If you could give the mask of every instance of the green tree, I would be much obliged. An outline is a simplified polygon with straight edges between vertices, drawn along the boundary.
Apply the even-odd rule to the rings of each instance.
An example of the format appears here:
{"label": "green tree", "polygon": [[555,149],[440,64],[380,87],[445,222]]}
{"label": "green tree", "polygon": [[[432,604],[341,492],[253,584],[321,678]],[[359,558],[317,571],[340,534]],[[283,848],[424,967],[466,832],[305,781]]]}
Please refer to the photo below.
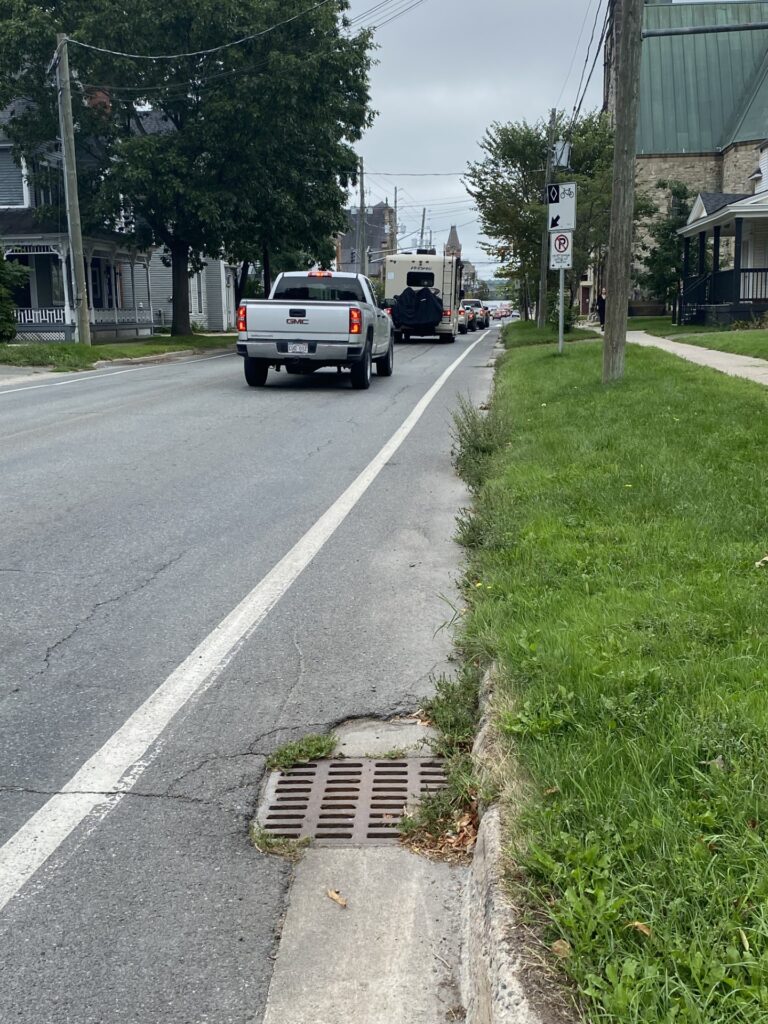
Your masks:
{"label": "green tree", "polygon": [[[227,255],[245,263],[259,258],[267,274],[271,257],[281,251],[306,250],[318,259],[328,258],[331,233],[342,224],[347,185],[353,180],[357,161],[352,147],[370,121],[368,77],[371,62],[369,33],[353,33],[344,26],[348,0],[332,0],[307,12],[304,0],[191,0],[169,5],[133,0],[129,17],[119,0],[58,0],[0,0],[0,102],[24,101],[8,129],[16,147],[45,172],[46,157],[56,136],[55,92],[47,72],[58,31],[107,49],[137,54],[198,53],[173,60],[139,60],[70,45],[70,58],[78,101],[75,105],[83,215],[89,229],[107,224],[134,232],[140,245],[164,245],[173,275],[173,334],[189,332],[188,277],[206,259]],[[243,36],[255,37],[242,45],[211,51]]]}
{"label": "green tree", "polygon": [[[486,158],[471,165],[467,175],[468,189],[477,202],[482,228],[493,241],[485,248],[504,265],[497,275],[516,280],[524,316],[527,316],[530,297],[537,295],[540,270],[541,240],[547,212],[543,197],[549,126],[544,120],[531,124],[525,121],[490,125],[481,144]],[[556,119],[556,136],[571,139],[571,169],[554,171],[553,180],[574,180],[578,186],[578,212],[574,243],[574,267],[566,277],[572,302],[582,275],[590,265],[602,262],[608,231],[613,151],[613,134],[609,119],[603,113],[587,113],[572,124],[563,112]]]}
{"label": "green tree", "polygon": [[682,182],[674,180],[660,180],[656,187],[667,192],[666,203],[647,227],[649,242],[641,261],[645,269],[638,276],[639,281],[653,297],[676,309],[680,281],[683,273],[683,240],[676,232],[687,223],[695,193]]}
{"label": "green tree", "polygon": [[0,343],[6,343],[12,340],[16,334],[16,323],[14,312],[16,305],[13,297],[14,289],[24,283],[27,273],[26,268],[0,257]]}

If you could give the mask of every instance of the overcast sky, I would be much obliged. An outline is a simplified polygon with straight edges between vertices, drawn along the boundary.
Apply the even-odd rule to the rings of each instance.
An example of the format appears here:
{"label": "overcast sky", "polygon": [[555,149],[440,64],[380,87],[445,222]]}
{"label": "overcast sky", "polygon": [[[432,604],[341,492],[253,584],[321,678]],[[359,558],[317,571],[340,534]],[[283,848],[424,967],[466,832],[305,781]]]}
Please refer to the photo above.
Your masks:
{"label": "overcast sky", "polygon": [[[406,246],[419,227],[422,207],[427,205],[427,224],[432,227],[437,247],[445,242],[451,223],[458,225],[464,256],[477,263],[482,276],[491,277],[493,270],[481,248],[471,203],[458,177],[407,177],[405,173],[460,172],[481,155],[478,142],[492,121],[544,118],[555,104],[571,111],[597,6],[599,0],[424,0],[418,7],[377,31],[378,63],[372,74],[372,103],[379,116],[359,147],[365,160],[368,201],[392,200],[396,184],[401,193],[399,221],[407,226]],[[602,62],[600,58],[583,109],[592,109],[602,103]],[[361,16],[378,0],[351,0],[350,17]],[[370,24],[378,11],[364,19]]]}

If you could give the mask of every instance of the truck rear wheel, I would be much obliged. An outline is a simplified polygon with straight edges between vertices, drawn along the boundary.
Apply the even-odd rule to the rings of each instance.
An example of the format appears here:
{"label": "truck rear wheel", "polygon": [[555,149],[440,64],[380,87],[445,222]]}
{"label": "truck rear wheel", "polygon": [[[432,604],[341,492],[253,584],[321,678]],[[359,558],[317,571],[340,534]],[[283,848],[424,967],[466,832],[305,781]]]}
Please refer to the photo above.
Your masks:
{"label": "truck rear wheel", "polygon": [[357,362],[352,365],[351,372],[352,388],[359,390],[365,390],[369,388],[371,383],[372,369],[372,360],[371,345],[370,340],[366,345],[362,358]]}
{"label": "truck rear wheel", "polygon": [[443,335],[442,339],[444,343],[455,343],[456,339],[456,335],[452,333],[451,334]]}
{"label": "truck rear wheel", "polygon": [[247,384],[251,387],[263,387],[266,383],[269,369],[269,365],[267,361],[245,356],[244,361],[244,371]]}

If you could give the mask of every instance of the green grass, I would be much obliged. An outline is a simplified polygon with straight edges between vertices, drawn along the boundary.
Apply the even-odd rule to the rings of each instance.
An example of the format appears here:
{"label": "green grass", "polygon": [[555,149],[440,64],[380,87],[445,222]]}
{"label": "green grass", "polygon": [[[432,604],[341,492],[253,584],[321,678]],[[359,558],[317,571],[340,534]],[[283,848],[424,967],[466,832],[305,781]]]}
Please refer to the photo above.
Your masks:
{"label": "green grass", "polygon": [[[534,321],[524,321],[520,320],[502,327],[502,338],[506,348],[524,347],[551,343],[558,341],[558,329],[548,325],[540,329]],[[573,328],[568,332],[564,334],[565,341],[570,342],[599,337],[597,331],[579,328]]]}
{"label": "green grass", "polygon": [[[469,663],[499,661],[498,720],[502,756],[514,755],[529,779],[522,804],[509,808],[510,884],[546,922],[546,941],[565,940],[571,953],[560,962],[583,996],[585,1020],[626,1024],[763,1024],[768,1015],[768,570],[755,565],[768,551],[768,390],[696,367],[654,349],[629,349],[625,382],[607,389],[600,382],[600,345],[584,344],[557,358],[551,346],[511,351],[499,366],[473,511],[460,524],[470,561],[465,584],[467,612],[460,642]],[[496,454],[486,452],[488,436],[495,437]]]}
{"label": "green grass", "polygon": [[298,840],[272,834],[256,823],[252,823],[249,830],[249,836],[252,844],[261,854],[281,857],[297,864],[312,841],[308,837]]}
{"label": "green grass", "polygon": [[655,336],[669,338],[683,335],[713,333],[721,334],[727,331],[727,328],[712,325],[690,324],[677,325],[672,323],[671,317],[630,317],[628,321],[628,330],[645,332]]}
{"label": "green grass", "polygon": [[296,764],[305,763],[332,756],[337,743],[337,737],[333,734],[309,734],[299,740],[285,744],[270,755],[267,761],[267,768],[272,769],[286,769]]}
{"label": "green grass", "polygon": [[714,336],[709,334],[686,337],[685,342],[702,347],[751,356],[768,360],[768,330],[757,329],[755,330],[742,330],[721,332]]}
{"label": "green grass", "polygon": [[194,335],[168,338],[163,341],[152,340],[88,346],[72,343],[56,343],[52,344],[36,343],[0,344],[0,364],[19,366],[42,366],[60,370],[91,369],[96,361],[129,358],[138,358],[172,352],[191,350],[200,351],[224,348],[235,343],[235,335],[223,335],[212,337]]}

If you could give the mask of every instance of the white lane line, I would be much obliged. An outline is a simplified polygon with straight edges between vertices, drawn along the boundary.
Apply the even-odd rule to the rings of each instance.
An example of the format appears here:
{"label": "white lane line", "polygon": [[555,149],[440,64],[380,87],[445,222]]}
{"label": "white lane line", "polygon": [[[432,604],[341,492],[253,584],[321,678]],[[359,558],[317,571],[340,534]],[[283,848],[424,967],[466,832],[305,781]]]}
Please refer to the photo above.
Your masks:
{"label": "white lane line", "polygon": [[84,819],[111,801],[115,807],[121,795],[130,790],[144,769],[142,761],[149,749],[184,705],[214,682],[249,637],[341,525],[415,427],[435,397],[462,362],[488,336],[486,331],[457,358],[441,375],[364,470],[294,546],[81,768],[54,797],[50,798],[0,849],[0,911],[6,905]]}
{"label": "white lane line", "polygon": [[24,386],[0,391],[0,396],[25,391],[54,387],[59,387],[76,383],[91,382],[113,376],[155,368],[161,366],[176,365],[214,360],[227,357],[233,354],[228,352],[208,357],[189,358],[180,360],[173,360],[163,363],[158,362],[135,367],[131,367],[121,370],[102,372],[96,371],[93,375],[74,378],[50,383]]}

